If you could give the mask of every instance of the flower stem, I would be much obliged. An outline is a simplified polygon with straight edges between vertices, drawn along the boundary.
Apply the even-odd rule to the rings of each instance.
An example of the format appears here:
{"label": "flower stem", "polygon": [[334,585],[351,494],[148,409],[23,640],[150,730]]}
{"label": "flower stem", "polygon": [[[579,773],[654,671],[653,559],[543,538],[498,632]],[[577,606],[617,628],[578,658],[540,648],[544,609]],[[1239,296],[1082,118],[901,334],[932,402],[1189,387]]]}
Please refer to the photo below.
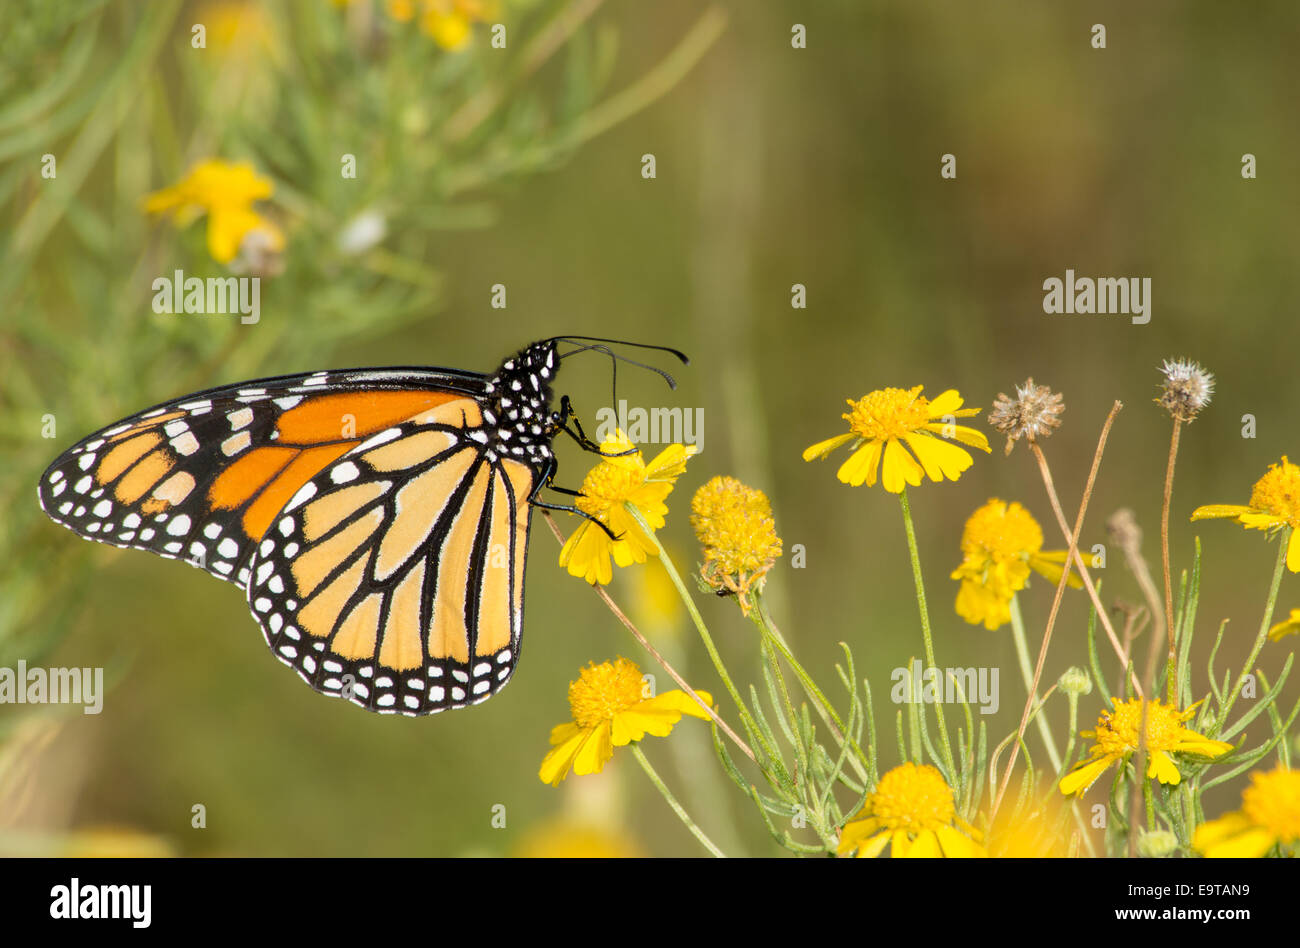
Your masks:
{"label": "flower stem", "polygon": [[[1013,595],[1010,604],[1010,615],[1014,641],[1024,684],[1028,693],[1034,686],[1034,678],[1030,663],[1023,621],[1018,602],[1018,597]],[[1059,774],[1061,770],[1061,759],[1045,715],[1045,709],[1041,708],[1035,718],[1037,727],[1053,768]],[[1031,698],[1037,706],[1038,699],[1035,693]]]}
{"label": "flower stem", "polygon": [[1169,648],[1168,699],[1171,705],[1176,704],[1178,683],[1176,679],[1175,631],[1174,624],[1169,535],[1169,522],[1175,465],[1180,439],[1181,421],[1175,416],[1171,438],[1164,488],[1161,523],[1161,536],[1165,605],[1166,628]]}
{"label": "flower stem", "polygon": [[1277,599],[1283,570],[1286,564],[1287,550],[1292,528],[1286,526],[1279,536],[1279,549],[1265,612],[1256,640],[1233,689],[1226,697],[1226,701],[1218,722],[1217,730],[1221,732],[1225,726],[1231,709],[1267,638]]}
{"label": "flower stem", "polygon": [[[930,620],[914,527],[905,486],[899,493],[919,607],[925,652],[929,667],[937,668],[932,640]],[[944,760],[950,781],[956,779],[957,772],[945,720],[942,703],[934,704]]]}
{"label": "flower stem", "polygon": [[636,743],[631,743],[630,749],[651,781],[688,829],[714,857],[725,858],[724,854],[695,823],[674,796],[646,758],[642,750]]}

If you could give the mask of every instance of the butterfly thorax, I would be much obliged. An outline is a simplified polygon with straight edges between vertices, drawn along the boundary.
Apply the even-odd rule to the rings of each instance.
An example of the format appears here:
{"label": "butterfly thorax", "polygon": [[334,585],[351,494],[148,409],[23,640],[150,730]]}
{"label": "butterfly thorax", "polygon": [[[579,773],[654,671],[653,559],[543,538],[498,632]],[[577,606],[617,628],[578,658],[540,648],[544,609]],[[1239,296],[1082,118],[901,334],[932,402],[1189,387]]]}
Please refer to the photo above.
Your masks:
{"label": "butterfly thorax", "polygon": [[551,383],[558,366],[555,342],[547,341],[530,346],[504,362],[486,384],[485,395],[490,402],[483,407],[484,428],[481,434],[486,440],[489,454],[544,465],[550,463],[552,456],[550,444],[557,428],[551,417]]}

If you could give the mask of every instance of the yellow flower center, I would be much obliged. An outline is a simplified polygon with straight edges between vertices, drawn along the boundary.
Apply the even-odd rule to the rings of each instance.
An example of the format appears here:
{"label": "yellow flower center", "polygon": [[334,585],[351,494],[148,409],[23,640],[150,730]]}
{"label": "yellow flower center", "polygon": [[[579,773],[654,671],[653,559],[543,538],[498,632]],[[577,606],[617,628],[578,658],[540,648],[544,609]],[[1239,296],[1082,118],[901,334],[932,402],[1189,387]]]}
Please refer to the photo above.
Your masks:
{"label": "yellow flower center", "polygon": [[888,388],[872,392],[855,402],[850,400],[851,411],[842,415],[855,433],[867,440],[883,440],[898,438],[921,429],[931,422],[929,400],[919,394],[924,386],[917,386],[909,390]]}
{"label": "yellow flower center", "polygon": [[612,663],[591,664],[580,671],[579,679],[569,685],[569,699],[574,722],[585,729],[613,720],[614,716],[640,703],[643,699],[643,676],[636,664],[623,657]]}
{"label": "yellow flower center", "polygon": [[974,512],[965,524],[961,544],[966,555],[984,554],[999,562],[1025,558],[1040,551],[1043,543],[1043,534],[1037,521],[1017,502],[1007,503],[994,498]]}
{"label": "yellow flower center", "polygon": [[1267,511],[1285,520],[1294,528],[1300,528],[1300,466],[1290,462],[1284,455],[1281,464],[1272,465],[1254,486],[1250,503],[1251,508]]}
{"label": "yellow flower center", "polygon": [[[584,479],[576,505],[580,510],[597,517],[603,514],[612,506],[626,502],[646,481],[646,468],[641,452],[614,457],[607,457],[589,471]],[[608,455],[628,450],[633,446],[625,438],[606,440],[601,446],[603,452]]]}
{"label": "yellow flower center", "polygon": [[891,770],[882,776],[867,804],[868,813],[884,828],[891,830],[903,830],[914,833],[951,824],[955,815],[954,794],[937,769],[930,765],[917,766],[910,761]]}
{"label": "yellow flower center", "polygon": [[1252,775],[1252,785],[1243,791],[1243,810],[1252,823],[1267,829],[1286,844],[1300,840],[1300,772],[1279,768],[1269,773],[1256,773]]}
{"label": "yellow flower center", "polygon": [[760,570],[766,571],[781,554],[782,544],[776,533],[769,500],[762,491],[750,488],[732,477],[715,477],[697,491],[692,500],[691,522],[697,537],[704,549],[706,563],[723,576],[738,577]]}
{"label": "yellow flower center", "polygon": [[[1102,711],[1095,733],[1096,743],[1108,756],[1121,757],[1137,750],[1140,742],[1139,731],[1142,713],[1142,699],[1135,698],[1118,704],[1113,711]],[[1147,706],[1147,751],[1171,751],[1178,745],[1183,728],[1184,716],[1175,708],[1165,705],[1157,699]]]}

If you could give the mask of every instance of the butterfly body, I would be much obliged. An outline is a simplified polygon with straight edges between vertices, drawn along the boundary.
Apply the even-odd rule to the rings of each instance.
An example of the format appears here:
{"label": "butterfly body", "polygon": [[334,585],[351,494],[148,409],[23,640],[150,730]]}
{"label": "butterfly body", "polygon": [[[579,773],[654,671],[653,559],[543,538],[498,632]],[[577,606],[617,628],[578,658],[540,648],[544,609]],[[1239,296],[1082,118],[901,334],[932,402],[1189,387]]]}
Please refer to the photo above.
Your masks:
{"label": "butterfly body", "polygon": [[554,339],[525,347],[491,375],[447,369],[364,369],[278,377],[214,389],[151,408],[84,439],[56,459],[40,480],[38,495],[47,515],[85,538],[187,561],[241,587],[273,653],[318,691],[378,712],[422,715],[484,701],[505,685],[517,664],[521,639],[526,548],[534,498],[556,470],[551,442],[566,420],[550,410],[551,386],[560,361]]}

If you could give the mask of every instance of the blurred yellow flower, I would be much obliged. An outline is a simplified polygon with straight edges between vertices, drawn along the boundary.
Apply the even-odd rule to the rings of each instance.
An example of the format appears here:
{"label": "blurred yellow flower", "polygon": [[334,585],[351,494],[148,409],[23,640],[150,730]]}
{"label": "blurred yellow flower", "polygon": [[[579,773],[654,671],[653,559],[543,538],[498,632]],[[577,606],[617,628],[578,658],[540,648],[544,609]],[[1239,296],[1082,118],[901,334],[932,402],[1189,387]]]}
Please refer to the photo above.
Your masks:
{"label": "blurred yellow flower", "polygon": [[[1186,753],[1213,759],[1233,750],[1233,744],[1207,738],[1183,726],[1184,722],[1192,717],[1199,702],[1181,712],[1157,699],[1148,705],[1146,728],[1146,742],[1149,760],[1146,777],[1157,778],[1161,784],[1176,785],[1182,781],[1180,771],[1169,754]],[[1139,730],[1144,699],[1133,698],[1126,701],[1114,700],[1114,711],[1102,711],[1095,731],[1079,733],[1095,741],[1089,759],[1082,762],[1059,781],[1061,793],[1082,795],[1102,773],[1117,761],[1125,760],[1139,749]]]}
{"label": "blurred yellow flower", "polygon": [[1290,462],[1284,455],[1280,464],[1270,465],[1269,470],[1255,483],[1249,505],[1210,505],[1197,508],[1191,516],[1192,521],[1215,518],[1232,518],[1248,529],[1275,530],[1290,527],[1290,537],[1287,552],[1287,566],[1290,571],[1300,573],[1300,466]]}
{"label": "blurred yellow flower", "polygon": [[[612,663],[589,664],[569,687],[572,721],[554,727],[549,738],[553,748],[545,757],[539,770],[539,778],[555,787],[572,771],[579,775],[598,773],[612,756],[614,747],[638,741],[646,735],[667,736],[684,713],[707,720],[708,714],[692,697],[677,689],[652,697],[647,695],[647,684],[636,664],[623,657]],[[700,698],[712,705],[712,696],[699,690]]]}
{"label": "blurred yellow flower", "polygon": [[[1054,584],[1059,582],[1068,551],[1042,552],[1043,536],[1039,524],[1022,505],[993,498],[974,512],[966,522],[961,542],[964,560],[949,578],[961,581],[955,605],[957,613],[971,624],[983,623],[986,629],[993,630],[1010,621],[1010,603],[1015,594],[1026,586],[1032,568]],[[1071,586],[1082,587],[1082,580],[1072,572],[1068,581]]]}
{"label": "blurred yellow flower", "polygon": [[389,17],[400,22],[409,22],[418,15],[422,31],[445,49],[454,50],[461,48],[468,42],[474,23],[486,21],[497,14],[498,5],[488,0],[386,0],[385,4]]}
{"label": "blurred yellow flower", "polygon": [[628,508],[635,507],[652,531],[663,527],[668,509],[664,501],[685,469],[686,460],[699,450],[694,446],[670,445],[648,464],[620,430],[601,444],[602,459],[586,476],[575,504],[579,509],[607,527],[617,539],[613,539],[595,523],[585,519],[567,540],[560,553],[559,564],[572,575],[581,577],[593,584],[608,584],[612,579],[611,555],[619,567],[646,562],[647,556],[657,552],[656,541],[637,524]]}
{"label": "blurred yellow flower", "polygon": [[719,592],[729,592],[739,596],[742,610],[748,612],[746,597],[751,590],[762,588],[766,576],[782,552],[782,542],[776,533],[770,503],[762,491],[750,488],[734,478],[719,476],[712,479],[696,491],[691,504],[691,522],[705,555],[701,575],[708,585]]}
{"label": "blurred yellow flower", "polygon": [[906,762],[883,775],[857,817],[843,827],[837,851],[841,855],[854,855],[860,858],[874,858],[890,845],[892,857],[943,857],[956,858],[983,857],[988,854],[978,840],[979,831],[957,816],[953,792],[937,769],[932,766]]}
{"label": "blurred yellow flower", "polygon": [[198,21],[206,26],[208,39],[217,52],[238,54],[246,58],[274,51],[275,34],[272,23],[261,4],[252,0],[210,0],[197,11]]}
{"label": "blurred yellow flower", "polygon": [[59,855],[68,858],[173,858],[177,855],[171,844],[164,838],[128,827],[107,825],[71,831],[64,839]]}
{"label": "blurred yellow flower", "polygon": [[1300,773],[1280,766],[1268,773],[1254,772],[1251,776],[1251,783],[1242,793],[1242,809],[1198,826],[1193,838],[1193,847],[1207,857],[1258,858],[1267,854],[1275,845],[1290,846],[1300,842]]}
{"label": "blurred yellow flower", "polygon": [[812,445],[802,453],[805,461],[826,457],[838,447],[851,442],[853,452],[837,471],[838,480],[853,486],[874,486],[883,461],[882,485],[889,492],[900,493],[905,485],[920,486],[923,474],[938,483],[946,478],[955,481],[974,462],[969,452],[943,439],[950,438],[986,452],[991,451],[985,434],[948,420],[978,414],[978,409],[962,408],[963,400],[956,390],[947,390],[932,401],[920,395],[923,385],[908,390],[889,388],[872,392],[857,401],[848,400],[850,411],[841,416],[849,422],[850,432]]}
{"label": "blurred yellow flower", "polygon": [[275,188],[269,179],[259,176],[248,162],[231,163],[220,159],[210,159],[199,163],[177,184],[152,193],[145,200],[144,209],[151,214],[170,213],[178,226],[185,226],[204,215],[208,216],[207,243],[209,253],[217,262],[228,263],[234,259],[246,237],[255,231],[265,237],[271,249],[277,252],[283,248],[284,237],[276,225],[252,209],[252,202],[269,198]]}
{"label": "blurred yellow flower", "polygon": [[561,818],[537,825],[526,832],[512,853],[519,858],[559,858],[563,859],[586,858],[598,859],[621,858],[639,858],[644,854],[631,839],[608,829]]}
{"label": "blurred yellow flower", "polygon": [[1289,634],[1293,634],[1300,633],[1300,608],[1291,610],[1289,618],[1273,626],[1269,631],[1269,636],[1272,640],[1277,641]]}
{"label": "blurred yellow flower", "polygon": [[986,836],[988,855],[993,858],[1064,858],[1067,854],[1066,840],[1059,830],[1059,815],[1051,810],[1045,800],[1036,807],[1015,814],[1011,807],[1003,807]]}

